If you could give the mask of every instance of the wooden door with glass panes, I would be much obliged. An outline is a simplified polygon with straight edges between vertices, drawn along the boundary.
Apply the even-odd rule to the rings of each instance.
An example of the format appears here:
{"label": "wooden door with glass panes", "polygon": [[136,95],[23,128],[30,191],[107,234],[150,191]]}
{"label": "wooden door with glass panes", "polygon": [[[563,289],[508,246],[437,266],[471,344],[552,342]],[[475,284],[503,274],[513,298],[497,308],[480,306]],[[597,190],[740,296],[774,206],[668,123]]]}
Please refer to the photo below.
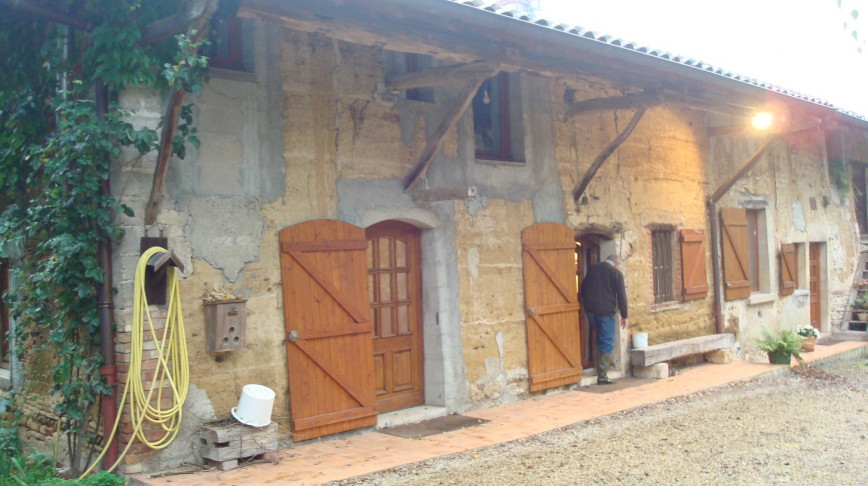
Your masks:
{"label": "wooden door with glass panes", "polygon": [[368,292],[373,316],[374,382],[378,413],[424,404],[423,378],[423,354],[421,302],[420,241],[420,230],[408,224],[395,221],[387,221],[369,227],[366,231],[367,242]]}

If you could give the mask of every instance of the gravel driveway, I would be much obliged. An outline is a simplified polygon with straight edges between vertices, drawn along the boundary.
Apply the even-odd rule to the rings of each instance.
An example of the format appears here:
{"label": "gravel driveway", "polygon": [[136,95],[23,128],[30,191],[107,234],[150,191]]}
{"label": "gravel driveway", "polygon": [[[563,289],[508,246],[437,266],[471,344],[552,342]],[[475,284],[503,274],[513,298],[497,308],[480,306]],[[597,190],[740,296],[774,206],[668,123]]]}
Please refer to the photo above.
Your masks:
{"label": "gravel driveway", "polygon": [[435,459],[331,484],[352,485],[573,485],[604,484],[693,485],[868,485],[868,359],[860,358],[806,366],[780,377],[739,382],[665,401],[504,444]]}

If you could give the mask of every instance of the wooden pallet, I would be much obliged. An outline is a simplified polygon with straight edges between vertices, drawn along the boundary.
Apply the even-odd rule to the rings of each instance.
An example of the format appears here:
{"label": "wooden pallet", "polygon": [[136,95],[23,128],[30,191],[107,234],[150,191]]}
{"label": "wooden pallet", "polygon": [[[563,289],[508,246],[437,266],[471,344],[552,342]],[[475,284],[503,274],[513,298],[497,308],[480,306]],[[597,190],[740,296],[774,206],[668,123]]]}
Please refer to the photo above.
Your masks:
{"label": "wooden pallet", "polygon": [[209,424],[203,424],[200,429],[200,453],[201,457],[221,470],[228,470],[237,467],[238,461],[273,452],[278,449],[277,424],[273,422],[266,426],[259,428],[244,425],[233,420],[226,420]]}

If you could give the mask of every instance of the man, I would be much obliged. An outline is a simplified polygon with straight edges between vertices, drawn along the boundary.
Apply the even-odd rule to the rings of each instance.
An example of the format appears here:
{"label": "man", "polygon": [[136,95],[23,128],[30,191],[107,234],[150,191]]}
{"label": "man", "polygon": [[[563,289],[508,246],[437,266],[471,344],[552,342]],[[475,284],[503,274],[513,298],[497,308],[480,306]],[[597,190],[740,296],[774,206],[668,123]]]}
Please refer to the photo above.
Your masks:
{"label": "man", "polygon": [[590,327],[595,331],[598,356],[597,361],[597,384],[612,384],[616,382],[608,377],[607,372],[614,363],[611,355],[614,349],[615,329],[615,316],[616,306],[620,313],[621,319],[621,327],[626,329],[628,313],[626,294],[623,276],[619,269],[621,261],[617,255],[609,255],[606,260],[591,267],[582,282],[580,293]]}

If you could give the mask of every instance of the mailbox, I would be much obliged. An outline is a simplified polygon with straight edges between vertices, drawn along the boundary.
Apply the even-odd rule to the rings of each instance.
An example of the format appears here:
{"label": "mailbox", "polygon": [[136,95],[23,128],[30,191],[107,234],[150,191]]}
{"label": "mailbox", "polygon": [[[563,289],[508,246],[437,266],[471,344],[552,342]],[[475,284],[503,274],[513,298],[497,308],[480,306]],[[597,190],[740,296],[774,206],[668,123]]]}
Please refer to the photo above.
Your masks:
{"label": "mailbox", "polygon": [[205,317],[206,351],[211,352],[223,352],[241,349],[245,348],[246,314],[246,300],[242,299],[230,300],[204,301],[203,306]]}

